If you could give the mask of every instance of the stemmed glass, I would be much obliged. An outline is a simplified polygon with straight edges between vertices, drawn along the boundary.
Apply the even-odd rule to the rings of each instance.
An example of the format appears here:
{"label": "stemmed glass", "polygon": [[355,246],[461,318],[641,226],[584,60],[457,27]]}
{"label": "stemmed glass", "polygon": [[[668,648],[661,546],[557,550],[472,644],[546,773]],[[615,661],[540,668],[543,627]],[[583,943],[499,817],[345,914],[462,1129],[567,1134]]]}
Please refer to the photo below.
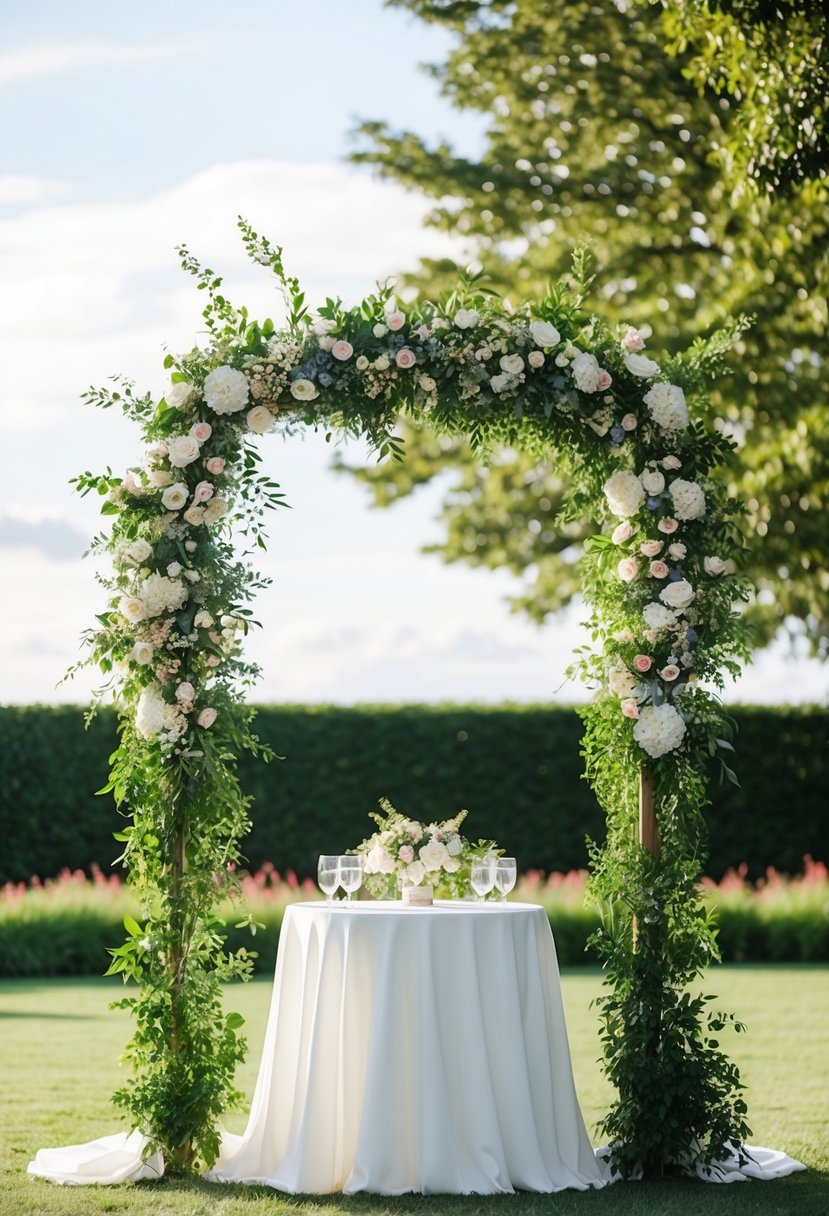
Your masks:
{"label": "stemmed glass", "polygon": [[333,902],[333,896],[340,885],[339,864],[339,855],[320,855],[318,863],[318,885],[326,897],[326,903],[330,906]]}
{"label": "stemmed glass", "polygon": [[477,904],[483,904],[484,898],[493,888],[495,884],[495,867],[494,860],[490,857],[473,859],[471,864],[470,877],[471,885],[477,895]]}
{"label": "stemmed glass", "polygon": [[360,888],[363,876],[362,865],[362,857],[358,855],[340,855],[338,869],[339,877],[339,882],[346,894],[347,901],[351,901],[351,894]]}
{"label": "stemmed glass", "polygon": [[504,902],[508,893],[512,890],[515,885],[517,877],[517,864],[515,858],[499,857],[496,862],[495,871],[495,886],[499,893],[499,902]]}

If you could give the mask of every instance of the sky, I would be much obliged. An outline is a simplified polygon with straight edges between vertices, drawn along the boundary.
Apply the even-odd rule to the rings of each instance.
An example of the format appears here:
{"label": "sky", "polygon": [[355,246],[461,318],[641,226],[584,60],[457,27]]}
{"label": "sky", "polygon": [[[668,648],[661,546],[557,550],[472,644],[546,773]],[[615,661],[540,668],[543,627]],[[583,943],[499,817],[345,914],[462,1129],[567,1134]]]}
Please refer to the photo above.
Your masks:
{"label": "sky", "polygon": [[[129,7],[102,0],[39,3],[4,7],[0,19],[0,692],[0,703],[84,701],[96,683],[94,671],[60,684],[65,669],[80,657],[79,637],[105,605],[92,562],[80,555],[103,524],[94,503],[76,496],[68,481],[83,470],[126,469],[142,455],[137,430],[119,416],[84,405],[79,393],[119,372],[145,390],[162,391],[164,349],[186,350],[199,340],[201,296],[179,269],[175,248],[183,243],[224,277],[228,295],[256,315],[278,315],[277,299],[265,272],[246,263],[235,225],[239,213],[284,248],[287,268],[299,276],[312,303],[334,294],[353,302],[388,276],[412,267],[424,256],[450,256],[463,263],[473,255],[460,241],[422,226],[430,202],[345,163],[358,119],[383,119],[473,155],[482,142],[482,119],[454,111],[419,64],[443,59],[450,36],[376,0],[249,0],[233,6],[218,0],[151,0]],[[331,450],[319,434],[261,441],[268,471],[281,485],[291,507],[275,515],[261,569],[274,580],[256,606],[264,628],[249,642],[249,653],[264,669],[256,700],[286,702],[579,701],[589,694],[564,678],[572,649],[583,641],[578,604],[540,628],[511,613],[505,600],[515,584],[509,574],[448,566],[419,550],[442,535],[436,517],[447,482],[433,484],[388,512],[371,509],[365,488],[330,470]],[[826,670],[780,645],[762,655],[727,694],[732,702],[794,702],[826,699]],[[349,461],[374,458],[359,445],[349,446]]]}

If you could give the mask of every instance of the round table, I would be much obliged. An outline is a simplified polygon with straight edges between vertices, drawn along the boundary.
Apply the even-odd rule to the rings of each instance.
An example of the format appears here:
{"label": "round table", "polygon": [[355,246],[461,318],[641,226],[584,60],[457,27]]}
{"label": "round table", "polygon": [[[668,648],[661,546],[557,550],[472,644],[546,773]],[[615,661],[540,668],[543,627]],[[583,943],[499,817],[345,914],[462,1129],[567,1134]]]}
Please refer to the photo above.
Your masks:
{"label": "round table", "polygon": [[609,1179],[586,1134],[573,1083],[554,944],[547,916],[542,907],[516,903],[479,905],[440,901],[428,908],[407,908],[396,902],[302,903],[287,907],[280,936],[272,1003],[248,1128],[242,1136],[224,1135],[221,1155],[208,1176],[217,1181],[263,1183],[289,1193],[497,1193],[521,1189],[543,1192],[603,1185]]}

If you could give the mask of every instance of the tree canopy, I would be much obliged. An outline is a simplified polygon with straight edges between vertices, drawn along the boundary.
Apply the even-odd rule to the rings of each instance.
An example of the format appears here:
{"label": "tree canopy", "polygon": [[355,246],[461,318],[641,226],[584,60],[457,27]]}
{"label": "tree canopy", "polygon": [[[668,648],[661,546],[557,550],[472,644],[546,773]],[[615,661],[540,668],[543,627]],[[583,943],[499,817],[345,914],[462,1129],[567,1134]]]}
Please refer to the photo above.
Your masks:
{"label": "tree canopy", "polygon": [[[826,531],[821,506],[829,491],[829,416],[826,409],[827,186],[816,174],[775,195],[746,190],[736,198],[716,159],[739,130],[739,104],[695,76],[693,53],[679,53],[653,8],[632,3],[539,5],[535,0],[392,0],[397,6],[454,31],[457,43],[445,63],[429,68],[453,105],[486,115],[485,143],[479,157],[464,156],[445,142],[431,143],[414,131],[393,131],[382,121],[362,122],[353,160],[436,199],[429,223],[465,236],[496,287],[515,302],[540,295],[566,271],[574,245],[586,239],[596,260],[595,309],[606,320],[650,328],[661,347],[676,351],[735,312],[752,315],[752,328],[736,343],[732,376],[710,394],[710,408],[740,445],[742,467],[731,489],[748,503],[746,526],[755,550],[747,572],[759,589],[752,611],[758,644],[800,622],[817,654],[829,651],[829,574],[825,567]],[[569,601],[577,590],[574,561],[582,531],[561,531],[553,522],[562,495],[554,464],[508,451],[497,452],[489,468],[478,468],[464,444],[410,431],[405,465],[357,471],[384,506],[450,466],[459,476],[444,505],[446,559],[509,568],[523,577],[514,605],[539,620]],[[453,281],[457,270],[446,262],[425,261],[407,281],[433,295]]]}

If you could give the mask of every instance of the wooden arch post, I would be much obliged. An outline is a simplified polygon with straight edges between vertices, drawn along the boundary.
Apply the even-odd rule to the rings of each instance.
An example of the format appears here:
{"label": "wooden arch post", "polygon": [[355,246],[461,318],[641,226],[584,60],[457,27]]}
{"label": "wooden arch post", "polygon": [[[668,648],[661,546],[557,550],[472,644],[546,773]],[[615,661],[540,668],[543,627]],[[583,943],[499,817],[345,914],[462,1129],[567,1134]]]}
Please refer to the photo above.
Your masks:
{"label": "wooden arch post", "polygon": [[639,813],[639,841],[640,845],[654,855],[660,853],[660,840],[655,810],[654,793],[654,779],[653,772],[644,764],[640,770]]}

